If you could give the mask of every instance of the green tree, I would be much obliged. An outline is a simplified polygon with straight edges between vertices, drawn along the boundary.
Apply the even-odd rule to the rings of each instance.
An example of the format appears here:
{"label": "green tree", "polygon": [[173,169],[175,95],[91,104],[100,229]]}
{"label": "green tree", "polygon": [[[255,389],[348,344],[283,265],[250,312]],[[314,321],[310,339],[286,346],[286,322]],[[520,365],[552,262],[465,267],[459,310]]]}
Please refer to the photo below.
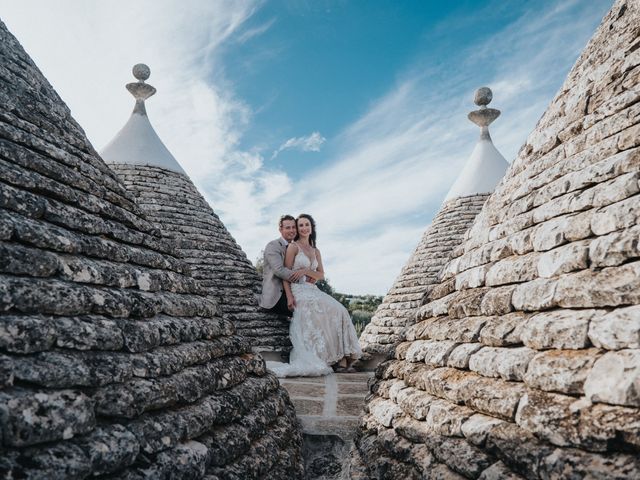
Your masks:
{"label": "green tree", "polygon": [[370,321],[372,317],[374,312],[362,310],[358,310],[351,311],[352,320],[358,337],[360,336],[365,327]]}
{"label": "green tree", "polygon": [[335,296],[335,291],[331,285],[330,285],[329,281],[326,277],[325,279],[317,281],[316,286],[322,291],[331,296]]}
{"label": "green tree", "polygon": [[255,261],[254,264],[256,269],[261,276],[263,274],[264,266],[264,250],[262,250],[259,256]]}

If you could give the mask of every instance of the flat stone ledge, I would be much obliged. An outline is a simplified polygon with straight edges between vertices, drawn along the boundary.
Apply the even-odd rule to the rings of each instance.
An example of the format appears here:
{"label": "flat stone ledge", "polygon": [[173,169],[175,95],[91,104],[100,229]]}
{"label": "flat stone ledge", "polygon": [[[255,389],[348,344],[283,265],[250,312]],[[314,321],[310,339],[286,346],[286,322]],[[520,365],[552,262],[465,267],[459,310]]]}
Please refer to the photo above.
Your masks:
{"label": "flat stone ledge", "polygon": [[323,411],[323,402],[315,399],[309,398],[305,398],[295,397],[291,399],[293,403],[298,414],[307,415],[321,415]]}
{"label": "flat stone ledge", "polygon": [[355,435],[359,420],[359,416],[340,416],[328,417],[320,415],[297,415],[302,425],[303,434],[320,435],[336,435],[345,440],[352,439]]}

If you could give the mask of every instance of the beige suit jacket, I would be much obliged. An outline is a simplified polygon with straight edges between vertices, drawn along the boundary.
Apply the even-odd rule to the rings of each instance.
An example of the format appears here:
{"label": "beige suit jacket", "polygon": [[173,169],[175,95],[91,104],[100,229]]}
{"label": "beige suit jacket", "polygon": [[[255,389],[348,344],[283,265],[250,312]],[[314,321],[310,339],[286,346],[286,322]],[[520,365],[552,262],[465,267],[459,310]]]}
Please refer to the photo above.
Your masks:
{"label": "beige suit jacket", "polygon": [[284,266],[284,261],[286,249],[286,243],[284,239],[279,238],[268,243],[264,250],[264,258],[262,290],[259,301],[260,307],[268,309],[273,308],[280,298],[284,290],[282,280],[288,280],[292,274],[294,272]]}

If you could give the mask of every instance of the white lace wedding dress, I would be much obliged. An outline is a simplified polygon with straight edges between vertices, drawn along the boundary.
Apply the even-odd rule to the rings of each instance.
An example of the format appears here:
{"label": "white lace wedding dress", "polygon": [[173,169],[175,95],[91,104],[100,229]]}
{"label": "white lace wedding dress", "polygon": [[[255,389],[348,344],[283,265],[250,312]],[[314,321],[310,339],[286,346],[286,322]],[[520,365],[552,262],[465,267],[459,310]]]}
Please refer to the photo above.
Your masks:
{"label": "white lace wedding dress", "polygon": [[[325,375],[333,371],[330,365],[347,356],[358,359],[362,354],[357,336],[349,314],[342,304],[329,295],[319,290],[315,284],[307,282],[304,276],[298,283],[292,283],[291,287],[296,303],[290,326],[290,336],[293,347],[289,363],[267,362],[267,366],[279,377]],[[317,259],[311,261],[300,249],[294,260],[293,270],[304,268],[315,270],[317,266]]]}

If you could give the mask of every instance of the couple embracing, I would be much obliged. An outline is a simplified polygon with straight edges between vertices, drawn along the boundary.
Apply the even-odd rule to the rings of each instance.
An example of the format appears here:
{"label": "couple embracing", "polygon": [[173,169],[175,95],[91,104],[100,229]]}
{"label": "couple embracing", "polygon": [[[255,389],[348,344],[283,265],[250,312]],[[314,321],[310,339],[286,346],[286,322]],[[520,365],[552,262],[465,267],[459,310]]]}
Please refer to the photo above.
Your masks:
{"label": "couple embracing", "polygon": [[302,214],[296,219],[289,215],[282,216],[278,224],[281,237],[268,243],[264,251],[263,288],[259,306],[276,313],[292,316],[290,326],[290,336],[293,347],[288,364],[277,362],[267,362],[268,366],[278,377],[293,376],[316,376],[336,372],[353,372],[351,364],[362,355],[355,329],[348,313],[342,304],[316,287],[315,283],[324,278],[322,259],[316,244],[316,228],[314,219],[309,214]]}

